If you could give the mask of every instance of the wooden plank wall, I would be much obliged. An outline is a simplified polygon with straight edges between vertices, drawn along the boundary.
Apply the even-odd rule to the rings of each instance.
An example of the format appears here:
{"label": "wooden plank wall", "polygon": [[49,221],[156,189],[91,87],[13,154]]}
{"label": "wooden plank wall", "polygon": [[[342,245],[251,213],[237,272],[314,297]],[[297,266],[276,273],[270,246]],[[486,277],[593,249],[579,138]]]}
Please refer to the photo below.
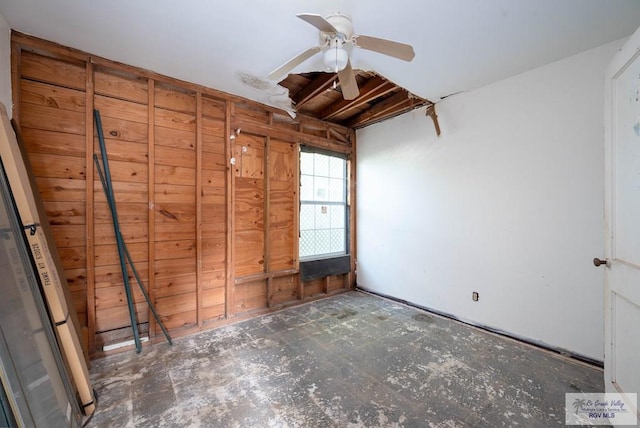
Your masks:
{"label": "wooden plank wall", "polygon": [[[293,120],[274,109],[238,97],[107,60],[15,32],[12,37],[14,117],[19,124],[55,236],[79,319],[88,332],[86,345],[91,356],[101,355],[103,346],[131,338],[131,328],[110,211],[92,157],[99,152],[92,116],[93,108],[100,110],[122,233],[136,267],[161,318],[174,337],[351,289],[355,273],[300,283],[298,254],[299,176],[299,144],[308,144],[353,155],[356,134],[350,129],[304,117]],[[164,340],[129,269],[139,327],[154,341]],[[354,201],[354,173],[351,169],[351,205]],[[351,254],[355,251],[352,214]]]}

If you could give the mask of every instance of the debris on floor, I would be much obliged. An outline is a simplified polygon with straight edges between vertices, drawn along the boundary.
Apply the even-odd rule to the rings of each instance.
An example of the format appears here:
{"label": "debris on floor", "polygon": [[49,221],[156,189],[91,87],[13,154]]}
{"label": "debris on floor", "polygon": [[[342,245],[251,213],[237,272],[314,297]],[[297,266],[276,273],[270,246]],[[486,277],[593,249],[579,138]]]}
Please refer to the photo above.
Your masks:
{"label": "debris on floor", "polygon": [[176,340],[174,347],[160,343],[144,349],[141,355],[126,352],[93,361],[92,379],[99,398],[97,411],[89,426],[220,427],[433,427],[564,426],[566,392],[603,392],[603,370],[555,354],[375,296],[354,291]]}

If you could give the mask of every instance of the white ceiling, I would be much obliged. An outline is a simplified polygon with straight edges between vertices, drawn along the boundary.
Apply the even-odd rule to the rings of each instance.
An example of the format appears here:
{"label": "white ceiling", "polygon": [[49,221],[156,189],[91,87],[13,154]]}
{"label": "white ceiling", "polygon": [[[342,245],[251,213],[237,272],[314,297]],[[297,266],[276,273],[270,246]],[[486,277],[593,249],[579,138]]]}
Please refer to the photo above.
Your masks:
{"label": "white ceiling", "polygon": [[[630,35],[640,23],[640,0],[291,0],[0,0],[0,12],[13,29],[104,57],[270,104],[280,104],[287,92],[271,82],[259,91],[241,80],[264,86],[268,73],[295,55],[318,43],[318,30],[294,16],[302,12],[326,15],[338,11],[352,16],[355,33],[375,36],[413,44],[416,58],[409,63],[357,48],[350,55],[354,69],[375,71],[417,95],[434,101],[451,93],[472,89]],[[320,54],[296,68],[293,72],[322,71]]]}

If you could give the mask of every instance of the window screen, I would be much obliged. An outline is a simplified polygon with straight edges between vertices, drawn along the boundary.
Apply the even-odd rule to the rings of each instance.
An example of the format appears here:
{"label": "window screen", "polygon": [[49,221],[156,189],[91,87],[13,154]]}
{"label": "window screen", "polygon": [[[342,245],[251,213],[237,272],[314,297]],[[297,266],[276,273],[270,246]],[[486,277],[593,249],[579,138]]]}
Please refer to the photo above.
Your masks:
{"label": "window screen", "polygon": [[343,155],[326,152],[318,152],[304,146],[301,151],[300,162],[301,185],[300,192],[300,256],[301,260],[347,254],[347,162]]}

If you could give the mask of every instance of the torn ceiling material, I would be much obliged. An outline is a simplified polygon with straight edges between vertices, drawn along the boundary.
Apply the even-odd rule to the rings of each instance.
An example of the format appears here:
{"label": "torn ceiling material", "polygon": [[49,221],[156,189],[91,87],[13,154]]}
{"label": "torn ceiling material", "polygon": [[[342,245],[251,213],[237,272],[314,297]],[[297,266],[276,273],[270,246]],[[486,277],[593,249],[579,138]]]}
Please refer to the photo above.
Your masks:
{"label": "torn ceiling material", "polygon": [[344,100],[336,73],[314,72],[299,74],[291,74],[279,83],[283,87],[289,90],[289,95],[297,112],[309,116],[326,121],[357,129],[382,121],[424,106],[432,106],[434,103],[427,99],[419,97],[374,72],[355,70],[355,76],[360,90],[358,96],[352,100]]}

